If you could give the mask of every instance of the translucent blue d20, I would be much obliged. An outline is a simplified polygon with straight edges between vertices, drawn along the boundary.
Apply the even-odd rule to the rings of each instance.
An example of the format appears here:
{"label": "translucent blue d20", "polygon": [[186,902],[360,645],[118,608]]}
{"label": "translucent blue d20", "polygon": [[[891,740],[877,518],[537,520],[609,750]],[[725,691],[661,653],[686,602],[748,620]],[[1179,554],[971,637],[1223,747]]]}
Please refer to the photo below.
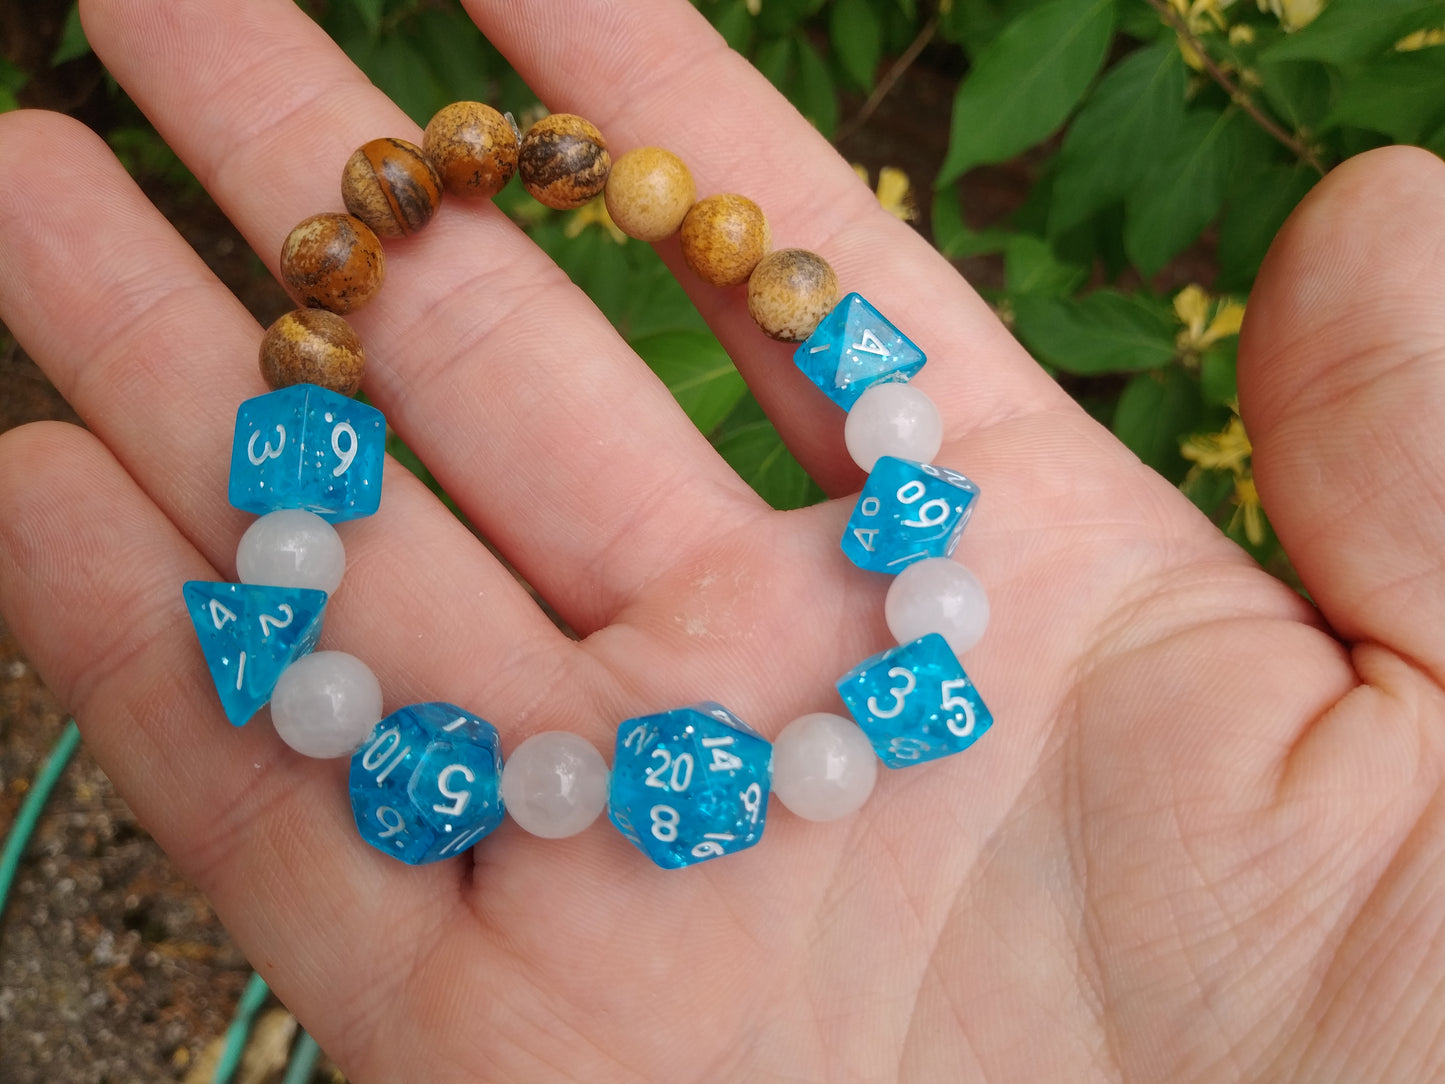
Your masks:
{"label": "translucent blue d20", "polygon": [[896,574],[906,566],[924,558],[951,555],[971,514],[979,491],[976,485],[963,475],[949,469],[888,456],[880,457],[869,475],[840,542],[843,552],[860,568]]}
{"label": "translucent blue d20", "polygon": [[374,847],[408,864],[417,865],[454,857],[473,845],[500,825],[504,815],[499,786],[502,763],[497,731],[489,722],[449,703],[424,703],[404,707],[381,720],[361,748],[351,757],[349,787],[354,817],[361,836]]}
{"label": "translucent blue d20", "polygon": [[226,716],[234,726],[243,726],[270,697],[281,672],[298,658],[312,651],[319,637],[327,594],[318,590],[269,586],[192,581],[183,584],[183,596]]}
{"label": "translucent blue d20", "polygon": [[677,868],[745,849],[759,841],[764,829],[771,780],[772,746],[734,714],[714,701],[624,721],[619,727],[610,786],[609,817],[622,833],[662,868]]}
{"label": "translucent blue d20", "polygon": [[867,659],[844,675],[837,683],[841,697],[887,767],[900,768],[957,753],[971,746],[992,724],[992,716],[941,634],[932,634]]}
{"label": "translucent blue d20", "polygon": [[850,293],[823,319],[810,337],[797,348],[794,355],[795,363],[824,393],[845,410],[850,409],[864,390],[876,383],[908,381],[926,362],[924,353],[858,293]]}
{"label": "translucent blue d20", "polygon": [[280,509],[304,508],[333,523],[374,514],[380,502],[386,430],[384,415],[367,405],[315,385],[297,384],[243,402],[238,410],[229,478],[229,502],[239,509],[260,514]]}

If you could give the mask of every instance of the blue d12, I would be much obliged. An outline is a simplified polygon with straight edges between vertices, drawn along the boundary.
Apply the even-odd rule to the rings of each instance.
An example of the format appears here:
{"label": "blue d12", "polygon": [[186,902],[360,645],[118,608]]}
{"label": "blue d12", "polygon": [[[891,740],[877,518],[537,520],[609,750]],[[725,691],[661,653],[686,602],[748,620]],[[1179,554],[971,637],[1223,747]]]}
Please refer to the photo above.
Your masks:
{"label": "blue d12", "polygon": [[312,384],[297,384],[246,401],[238,408],[229,479],[229,500],[237,509],[262,514],[280,509],[305,509],[333,523],[372,515],[379,507],[386,434],[385,417],[373,407]]}
{"label": "blue d12", "polygon": [[226,716],[234,726],[244,725],[270,698],[280,674],[289,664],[312,651],[320,635],[327,594],[318,590],[270,586],[191,581],[183,584],[183,595]]}
{"label": "blue d12", "polygon": [[750,847],[760,839],[764,830],[772,766],[772,746],[729,710],[711,701],[623,722],[619,728],[610,786],[609,815],[618,830],[662,868],[678,868]]}
{"label": "blue d12", "polygon": [[408,864],[417,865],[453,857],[467,849],[496,828],[505,816],[499,789],[502,762],[497,731],[490,723],[450,703],[426,703],[407,706],[380,720],[365,743],[351,758],[349,784],[353,813],[360,834],[368,844]]}
{"label": "blue d12", "polygon": [[926,358],[921,350],[859,294],[850,293],[823,319],[810,337],[797,348],[794,355],[795,363],[826,395],[845,410],[850,409],[864,390],[876,383],[907,381],[924,366]]}
{"label": "blue d12", "polygon": [[897,769],[960,752],[972,745],[992,724],[992,716],[941,634],[932,634],[867,659],[844,675],[837,683],[841,697],[886,766]]}
{"label": "blue d12", "polygon": [[841,540],[842,551],[860,568],[896,574],[908,565],[928,557],[951,556],[973,510],[979,490],[966,476],[945,468],[883,455],[878,459],[865,484]]}

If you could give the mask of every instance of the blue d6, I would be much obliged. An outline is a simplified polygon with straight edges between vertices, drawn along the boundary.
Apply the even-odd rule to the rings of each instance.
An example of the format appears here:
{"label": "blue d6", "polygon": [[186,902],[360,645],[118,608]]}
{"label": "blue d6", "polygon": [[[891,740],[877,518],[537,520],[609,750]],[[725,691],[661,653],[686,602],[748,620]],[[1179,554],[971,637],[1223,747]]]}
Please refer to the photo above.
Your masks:
{"label": "blue d6", "polygon": [[270,697],[283,670],[294,661],[312,651],[320,634],[327,595],[319,590],[258,585],[193,581],[183,584],[183,596],[227,718],[234,726],[243,726]]}
{"label": "blue d6", "polygon": [[370,845],[406,863],[416,865],[449,858],[469,848],[499,825],[505,815],[498,788],[502,764],[497,731],[490,723],[448,702],[408,705],[380,721],[364,745],[351,758],[349,785],[353,812],[359,832]]}
{"label": "blue d6", "polygon": [[837,683],[841,697],[887,767],[900,768],[960,752],[972,745],[992,724],[992,716],[941,634],[932,634],[867,659],[844,675]]}
{"label": "blue d6", "polygon": [[830,398],[847,411],[864,391],[875,383],[908,381],[927,361],[922,351],[857,293],[849,293],[822,321],[810,337],[797,348],[794,355],[795,364]]}
{"label": "blue d6", "polygon": [[762,837],[771,781],[772,745],[718,703],[704,702],[689,707],[624,721],[619,728],[610,787],[609,816],[621,832],[661,867],[677,868],[750,847]]}
{"label": "blue d6", "polygon": [[243,402],[238,410],[229,478],[229,502],[239,509],[260,514],[280,509],[305,509],[333,523],[374,514],[379,506],[386,435],[385,419],[379,410],[316,385],[297,384]]}
{"label": "blue d6", "polygon": [[926,557],[951,556],[973,510],[979,492],[977,486],[963,475],[943,467],[886,456],[879,457],[863,488],[841,541],[842,550],[859,568],[896,574],[908,565]]}

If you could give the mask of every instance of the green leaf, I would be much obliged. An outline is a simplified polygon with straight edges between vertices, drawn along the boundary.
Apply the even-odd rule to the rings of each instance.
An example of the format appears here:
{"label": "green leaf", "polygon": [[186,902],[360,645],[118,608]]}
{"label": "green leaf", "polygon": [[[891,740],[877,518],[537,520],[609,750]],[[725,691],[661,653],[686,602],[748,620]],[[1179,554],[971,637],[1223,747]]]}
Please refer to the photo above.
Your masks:
{"label": "green leaf", "polygon": [[1049,0],[1013,20],[979,56],[955,95],[948,152],[935,184],[947,184],[975,165],[1002,161],[1044,139],[1060,126],[1084,93],[1103,62],[1113,30],[1114,0]]}
{"label": "green leaf", "polygon": [[426,61],[407,38],[396,34],[382,35],[369,45],[358,42],[354,51],[348,47],[347,52],[373,82],[419,125],[425,125],[432,115],[449,101],[446,91],[440,86]]}
{"label": "green leaf", "polygon": [[1189,114],[1176,133],[1171,147],[1151,171],[1137,183],[1126,201],[1125,247],[1131,261],[1146,277],[1154,275],[1173,257],[1194,241],[1220,210],[1235,157],[1232,130],[1237,118],[1233,113],[1199,109]]}
{"label": "green leaf", "polygon": [[1380,132],[1401,143],[1417,143],[1445,119],[1445,49],[1434,47],[1406,53],[1392,54],[1362,72],[1343,87],[1329,118],[1330,125],[1352,125]]}
{"label": "green leaf", "polygon": [[1012,234],[1003,230],[974,231],[963,221],[958,193],[952,187],[940,189],[935,193],[930,216],[935,247],[949,260],[1003,251]]}
{"label": "green leaf", "polygon": [[1079,300],[1024,294],[1014,298],[1015,319],[1014,330],[1022,342],[1040,361],[1066,372],[1083,375],[1156,369],[1169,364],[1174,358],[1177,323],[1169,307],[1146,298],[1121,294],[1111,290],[1099,290]]}
{"label": "green leaf", "polygon": [[1202,414],[1198,389],[1190,375],[1176,367],[1157,373],[1140,374],[1129,381],[1120,396],[1113,423],[1113,431],[1143,462],[1176,483],[1187,473],[1188,463],[1179,452],[1180,439],[1198,427]]}
{"label": "green leaf", "polygon": [[380,31],[384,7],[384,0],[350,0],[367,29],[373,35],[377,35]]}
{"label": "green leaf", "polygon": [[50,61],[52,67],[85,55],[92,51],[81,22],[78,3],[74,3],[68,12],[59,43]]}
{"label": "green leaf", "polygon": [[724,423],[714,441],[716,449],[741,477],[774,508],[783,509],[801,507],[815,503],[823,497],[822,491],[791,455],[753,397],[748,393]]}
{"label": "green leaf", "polygon": [[1298,163],[1293,165],[1273,165],[1255,173],[1250,184],[1237,186],[1231,192],[1220,223],[1216,254],[1219,268],[1218,289],[1246,292],[1250,288],[1273,238],[1294,208],[1320,177],[1308,166]]}
{"label": "green leaf", "polygon": [[1200,392],[1205,403],[1214,406],[1224,406],[1238,399],[1236,372],[1238,337],[1232,336],[1206,349],[1200,359]]}
{"label": "green leaf", "polygon": [[746,0],[728,0],[715,12],[709,11],[709,17],[730,48],[741,53],[746,53],[752,40],[754,29],[754,21],[746,7]]}
{"label": "green leaf", "polygon": [[836,0],[830,11],[829,35],[833,50],[844,70],[860,88],[866,91],[872,88],[881,50],[881,20],[869,0]]}
{"label": "green leaf", "polygon": [[[422,10],[416,15],[414,37],[426,59],[435,81],[448,100],[486,101],[490,98],[488,72],[500,66],[497,56],[463,10],[459,8]],[[514,108],[513,103],[502,106],[504,110]]]}
{"label": "green leaf", "polygon": [[1331,72],[1324,63],[1313,61],[1259,61],[1254,68],[1262,82],[1261,91],[1269,106],[1287,128],[1297,131],[1318,129],[1327,114],[1334,96]]}
{"label": "green leaf", "polygon": [[661,333],[633,342],[632,346],[667,386],[694,424],[704,433],[710,433],[734,410],[748,389],[725,350],[710,333],[683,331]]}
{"label": "green leaf", "polygon": [[1445,0],[1331,0],[1314,21],[1264,50],[1260,58],[1270,61],[1293,59],[1309,59],[1341,64],[1367,59],[1382,52],[1411,31],[1440,23],[1445,17]]}
{"label": "green leaf", "polygon": [[798,69],[796,81],[790,89],[789,97],[801,112],[823,135],[831,137],[838,121],[838,109],[836,89],[825,63],[801,32],[797,39],[797,51]]}
{"label": "green leaf", "polygon": [[1124,198],[1158,159],[1184,121],[1188,80],[1181,54],[1172,39],[1137,50],[1109,69],[1071,124],[1060,153],[1048,218],[1048,234],[1053,238],[1079,224],[1101,208]]}
{"label": "green leaf", "polygon": [[1029,293],[1053,296],[1069,296],[1083,284],[1089,274],[1086,268],[1061,260],[1046,240],[1027,234],[1016,234],[1009,237],[1004,250],[1006,290],[1011,295]]}

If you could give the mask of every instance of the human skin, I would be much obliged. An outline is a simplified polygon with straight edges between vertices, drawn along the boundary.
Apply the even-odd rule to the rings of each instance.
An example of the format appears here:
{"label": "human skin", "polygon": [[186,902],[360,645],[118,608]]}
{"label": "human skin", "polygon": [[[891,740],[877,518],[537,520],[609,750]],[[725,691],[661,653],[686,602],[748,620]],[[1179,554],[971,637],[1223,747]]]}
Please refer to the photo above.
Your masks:
{"label": "human skin", "polygon": [[[681,0],[469,2],[474,17],[552,109],[588,116],[617,151],[662,144],[689,163],[701,192],[743,191],[767,210],[778,243],[815,249],[929,353],[918,379],[946,420],[941,462],[977,480],[984,497],[958,555],[989,588],[994,624],[965,661],[998,722],[968,754],[884,777],[861,813],[826,826],[774,811],[758,848],[684,871],[657,870],[606,825],[554,842],[505,826],[467,858],[411,870],[359,842],[345,796],[345,764],[299,758],[263,722],[226,727],[179,596],[184,580],[228,578],[247,517],[225,502],[235,405],[263,391],[254,360],[262,330],[140,194],[97,137],[62,116],[0,115],[0,315],[90,426],[39,424],[0,435],[0,610],[138,816],[202,889],[262,975],[353,1080],[1130,1080],[1428,1080],[1440,1076],[1445,1015],[1445,804],[1442,793],[1445,567],[1445,165],[1422,151],[1390,149],[1352,159],[1323,181],[1282,231],[1256,284],[1240,346],[1240,397],[1264,504],[1315,605],[1272,580],[1057,389],[942,257],[885,211],[820,137]],[[608,750],[619,719],[713,697],[773,736],[793,716],[834,707],[833,679],[886,644],[882,578],[851,568],[836,547],[861,477],[842,449],[842,417],[750,323],[742,291],[704,288],[662,247],[795,453],[835,500],[799,512],[771,512],[718,458],[647,369],[558,269],[494,208],[448,205],[420,235],[388,246],[388,285],[353,321],[368,347],[367,392],[479,528],[583,638],[560,634],[507,571],[416,479],[389,463],[380,513],[342,528],[350,563],[322,639],[371,663],[392,709],[418,700],[451,699],[498,723],[506,749],[538,729],[571,728]],[[340,204],[333,173],[368,138],[419,134],[289,0],[86,0],[81,9],[93,47],[268,262],[296,221]]]}

